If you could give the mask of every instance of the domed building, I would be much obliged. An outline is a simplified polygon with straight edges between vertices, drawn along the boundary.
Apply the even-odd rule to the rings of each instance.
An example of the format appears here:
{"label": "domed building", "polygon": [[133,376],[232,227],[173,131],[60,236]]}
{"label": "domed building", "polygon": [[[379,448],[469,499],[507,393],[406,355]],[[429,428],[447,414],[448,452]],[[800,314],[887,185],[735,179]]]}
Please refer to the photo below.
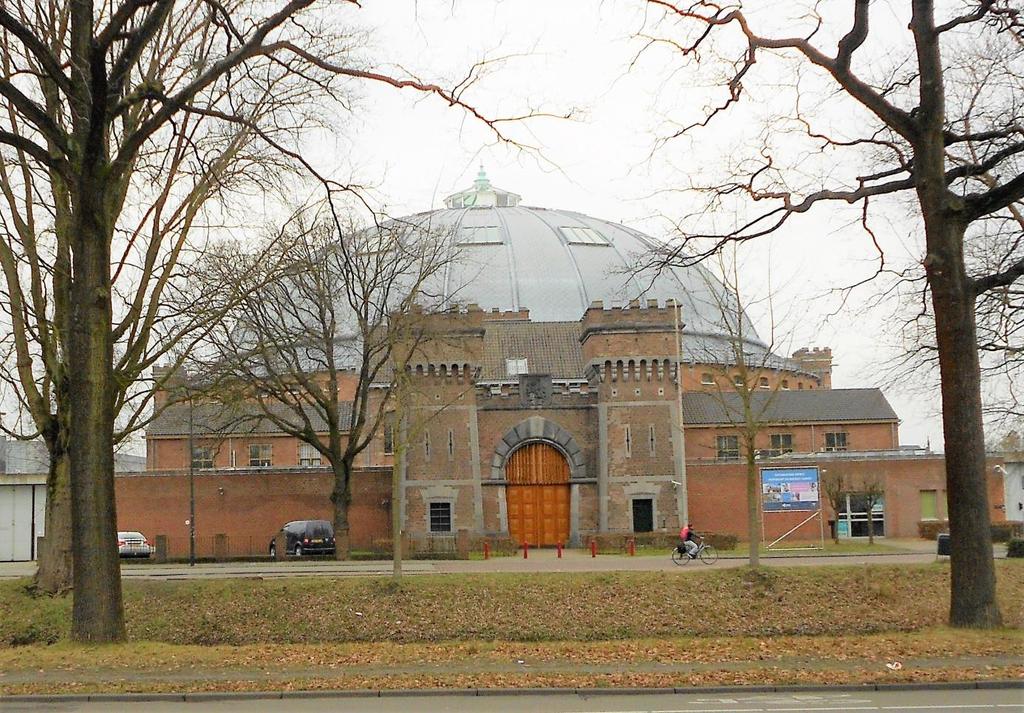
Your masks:
{"label": "domed building", "polygon": [[[444,207],[398,221],[451,242],[457,257],[427,290],[441,297],[444,309],[427,317],[431,335],[411,369],[415,399],[403,419],[385,423],[359,461],[350,513],[352,546],[371,549],[390,536],[391,468],[397,464],[401,479],[400,517],[412,546],[430,548],[458,533],[462,542],[487,538],[535,545],[584,544],[592,537],[676,532],[687,519],[699,529],[747,538],[742,392],[747,391],[760,425],[754,440],[763,479],[764,529],[767,537],[819,538],[829,519],[840,536],[863,536],[873,521],[875,534],[915,535],[919,521],[943,517],[943,459],[922,449],[900,449],[898,417],[878,388],[832,389],[830,349],[801,349],[788,356],[771,353],[746,316],[740,317],[728,291],[703,267],[666,269],[654,275],[634,268],[660,246],[656,240],[625,226],[570,211],[523,206],[519,195],[493,186],[482,170],[471,188],[446,197]],[[330,516],[330,475],[313,449],[263,423],[244,432],[220,431],[203,436],[203,480],[198,497],[225,518],[219,531],[256,540],[273,534],[284,520]],[[170,408],[154,420],[147,433],[149,470],[173,478],[189,465],[183,414]],[[171,496],[155,505],[153,491],[119,482],[118,511],[126,527],[134,516],[152,518],[156,528],[175,528],[179,514]],[[837,511],[819,498],[819,474],[830,468],[844,473],[853,485]],[[885,481],[886,499],[868,512],[853,480],[870,477]],[[778,480],[795,471],[813,474],[813,481]],[[394,463],[397,440],[407,444],[400,463]]]}
{"label": "domed building", "polygon": [[[434,400],[458,406],[443,410],[424,427],[424,441],[410,449],[405,466],[404,518],[411,533],[463,530],[542,545],[580,542],[584,536],[602,532],[677,531],[688,510],[700,521],[701,502],[688,503],[686,460],[723,461],[739,458],[737,437],[709,441],[705,434],[686,443],[680,432],[680,419],[731,421],[737,347],[743,355],[748,377],[775,401],[781,392],[830,389],[830,351],[802,351],[787,359],[770,353],[745,314],[741,319],[728,291],[704,267],[668,268],[655,273],[636,270],[659,246],[655,240],[635,230],[575,212],[523,206],[519,194],[493,187],[482,170],[471,188],[446,197],[444,208],[400,220],[453,241],[457,256],[433,290],[447,301],[450,333],[442,356],[415,365],[417,376],[441,389]],[[896,416],[876,391],[871,417],[881,420],[884,445],[890,445]],[[775,445],[779,455],[796,447],[791,438]],[[472,380],[472,394],[462,393],[464,377]],[[680,414],[677,373],[685,396]]]}

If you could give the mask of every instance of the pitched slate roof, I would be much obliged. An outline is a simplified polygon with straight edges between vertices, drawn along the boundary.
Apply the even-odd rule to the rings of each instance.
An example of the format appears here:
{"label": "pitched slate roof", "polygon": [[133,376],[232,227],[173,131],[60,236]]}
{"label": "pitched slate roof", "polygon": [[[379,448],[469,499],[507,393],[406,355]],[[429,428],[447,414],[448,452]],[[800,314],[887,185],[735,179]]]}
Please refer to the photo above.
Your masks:
{"label": "pitched slate roof", "polygon": [[580,341],[581,327],[580,322],[536,322],[496,321],[486,323],[480,381],[516,380],[507,374],[506,359],[527,358],[528,373],[549,374],[555,379],[584,379],[585,368]]}
{"label": "pitched slate roof", "polygon": [[[762,420],[772,423],[790,423],[865,421],[898,421],[898,417],[880,390],[876,388],[836,389],[760,392],[754,393],[752,405],[755,414],[763,413]],[[686,425],[707,425],[737,423],[743,421],[743,409],[737,393],[711,393],[691,392],[683,394],[683,420]]]}
{"label": "pitched slate roof", "polygon": [[[267,434],[282,433],[281,429],[264,415],[258,404],[251,403],[240,406],[225,406],[207,403],[195,405],[192,414],[192,433],[237,434]],[[181,403],[169,406],[159,413],[145,430],[149,436],[184,436],[189,434],[189,405]],[[316,433],[327,432],[327,425],[320,410],[306,406],[306,413]],[[293,411],[285,406],[275,404],[272,408],[275,415],[290,424],[299,425],[299,419]],[[345,430],[350,426],[352,415],[352,402],[340,402],[339,407],[340,422]]]}

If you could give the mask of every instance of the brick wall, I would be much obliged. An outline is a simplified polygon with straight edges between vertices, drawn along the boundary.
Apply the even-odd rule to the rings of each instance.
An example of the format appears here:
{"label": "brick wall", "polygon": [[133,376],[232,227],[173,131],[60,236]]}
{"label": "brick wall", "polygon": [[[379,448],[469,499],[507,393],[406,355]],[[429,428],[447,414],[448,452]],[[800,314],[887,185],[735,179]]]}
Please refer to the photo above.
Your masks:
{"label": "brick wall", "polygon": [[[272,537],[286,521],[301,519],[334,519],[331,501],[332,475],[324,469],[310,469],[297,472],[236,471],[229,473],[198,472],[195,477],[196,533],[201,556],[212,554],[212,537],[218,534],[228,534],[234,554],[250,554],[240,549],[253,549],[257,553],[265,552]],[[189,480],[186,472],[117,477],[115,481],[119,530],[141,530],[151,541],[158,535],[167,535],[173,552],[188,552]],[[390,471],[383,469],[362,469],[353,474],[350,531],[352,547],[358,549],[369,547],[374,540],[390,535]]]}
{"label": "brick wall", "polygon": [[[772,434],[792,434],[794,452],[805,453],[824,451],[826,438],[825,434],[829,432],[845,432],[847,436],[847,451],[891,450],[898,447],[898,432],[894,423],[838,423],[830,424],[766,426],[757,437],[756,444],[757,449],[770,449]],[[736,429],[715,426],[709,427],[688,425],[685,429],[687,460],[715,460],[717,455],[717,436],[738,435]],[[742,452],[742,437],[739,445]]]}
{"label": "brick wall", "polygon": [[[833,461],[823,460],[817,464],[827,470],[842,470],[850,482],[856,483],[858,478],[872,473],[881,476],[885,489],[885,535],[892,537],[918,537],[917,524],[920,519],[920,490],[935,490],[945,495],[945,462],[941,456],[919,457]],[[690,463],[687,468],[690,520],[697,529],[735,534],[742,540],[747,537],[746,505],[746,473],[743,464],[705,464]],[[772,540],[794,527],[811,513],[765,513],[764,522],[766,539]],[[994,522],[1004,521],[1002,479],[992,468],[998,461],[987,463],[990,516]],[[792,539],[815,539],[819,537],[819,524],[815,521],[803,526],[793,535]],[[826,523],[825,535],[829,536],[827,521],[835,517],[826,501],[823,505]],[[815,465],[814,461],[787,465]]]}

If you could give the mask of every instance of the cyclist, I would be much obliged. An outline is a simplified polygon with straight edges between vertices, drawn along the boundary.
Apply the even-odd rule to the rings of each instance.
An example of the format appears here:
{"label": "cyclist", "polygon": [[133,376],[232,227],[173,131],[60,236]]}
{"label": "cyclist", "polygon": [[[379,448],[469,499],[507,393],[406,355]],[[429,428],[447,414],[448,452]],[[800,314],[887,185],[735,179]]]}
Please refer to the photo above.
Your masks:
{"label": "cyclist", "polygon": [[697,556],[698,544],[701,538],[693,528],[691,524],[687,523],[680,531],[680,543],[678,548],[681,553],[685,552],[692,560]]}

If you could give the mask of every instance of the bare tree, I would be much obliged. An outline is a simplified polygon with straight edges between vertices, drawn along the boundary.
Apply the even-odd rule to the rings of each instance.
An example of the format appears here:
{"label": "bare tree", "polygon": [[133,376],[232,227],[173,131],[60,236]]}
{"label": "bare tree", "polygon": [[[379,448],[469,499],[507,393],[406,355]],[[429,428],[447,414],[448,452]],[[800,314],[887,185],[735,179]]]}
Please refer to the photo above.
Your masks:
{"label": "bare tree", "polygon": [[768,341],[763,343],[751,324],[747,313],[759,300],[748,300],[742,291],[738,257],[734,250],[728,261],[720,254],[717,260],[722,283],[717,283],[709,273],[702,272],[708,289],[709,312],[723,332],[725,344],[697,335],[685,346],[689,356],[709,367],[715,386],[708,394],[715,400],[723,424],[728,424],[735,430],[738,446],[737,457],[744,461],[746,474],[746,502],[749,542],[749,566],[758,567],[761,538],[761,489],[759,468],[765,434],[772,421],[772,407],[775,397],[782,385],[780,370],[786,363],[773,353],[777,347],[776,328],[770,294],[766,298],[770,322]]}
{"label": "bare tree", "polygon": [[[0,247],[0,263],[5,269],[0,281],[8,298],[1,309],[12,329],[0,337],[0,348],[6,357],[0,367],[0,381],[6,383],[16,402],[18,418],[14,426],[2,428],[9,436],[25,440],[41,438],[49,454],[45,524],[34,585],[37,591],[54,594],[72,589],[72,558],[68,386],[67,301],[54,294],[67,285],[54,271],[56,240],[32,240],[24,223],[22,232],[5,231]],[[113,442],[116,448],[144,427],[161,410],[153,405],[153,390],[139,380],[152,364],[162,359],[178,364],[192,343],[225,313],[224,292],[204,292],[202,276],[203,253],[186,248],[182,242],[191,231],[188,227],[153,224],[144,227],[161,243],[170,243],[178,255],[169,262],[165,254],[143,272],[144,286],[131,282],[139,277],[131,267],[132,257],[122,256],[117,275],[134,274],[114,281],[114,290],[125,290],[141,303],[144,315],[123,316],[135,324],[115,345],[114,427]],[[24,202],[26,214],[46,208]],[[0,187],[10,186],[0,168]],[[0,221],[17,213],[0,210]],[[53,227],[36,229],[45,236]],[[28,185],[30,193],[39,187]]]}
{"label": "bare tree", "polygon": [[822,490],[832,510],[835,522],[832,534],[834,544],[839,545],[839,515],[843,511],[850,488],[848,475],[836,464],[830,464],[830,468],[821,470]]}
{"label": "bare tree", "polygon": [[[33,371],[24,343],[18,343],[19,382],[34,413],[45,417],[36,426],[59,455],[67,448],[71,511],[74,595],[72,636],[83,641],[118,640],[125,635],[115,532],[113,454],[115,423],[122,385],[141,374],[160,318],[160,299],[151,299],[167,285],[196,221],[212,223],[230,211],[222,200],[216,212],[203,212],[203,196],[236,191],[239,182],[255,188],[294,169],[313,170],[300,154],[299,143],[306,130],[324,125],[325,105],[343,106],[353,81],[378,82],[435,96],[487,122],[463,97],[480,74],[477,67],[451,89],[374,69],[357,51],[362,38],[338,28],[336,19],[359,3],[349,0],[322,8],[312,0],[289,0],[276,6],[250,0],[120,0],[104,3],[86,0],[52,3],[12,0],[0,6],[0,146],[4,165],[16,167],[7,177],[4,243],[16,240],[30,253],[45,241],[53,242],[48,274],[7,251],[3,267],[11,302],[24,296],[32,305],[12,305],[12,312],[41,321],[47,328],[33,337],[47,341],[40,351],[58,355]],[[54,394],[49,403],[35,380],[52,381]],[[324,180],[325,191],[343,190],[347,187]],[[41,293],[53,301],[52,307],[39,305]],[[31,333],[32,325],[17,325],[15,332]],[[121,275],[135,277],[119,287]],[[244,198],[234,206],[245,213]]]}
{"label": "bare tree", "polygon": [[[794,35],[772,36],[761,33],[740,2],[724,6],[708,1],[677,3],[666,0],[647,0],[646,6],[660,12],[659,33],[649,44],[670,46],[684,62],[708,63],[727,55],[722,96],[705,116],[681,127],[671,138],[697,131],[734,109],[770,55],[784,55],[800,67],[794,81],[798,89],[811,79],[832,83],[832,103],[852,102],[865,118],[851,135],[819,131],[797,104],[787,123],[831,159],[827,177],[812,186],[799,166],[786,169],[768,134],[759,156],[745,162],[731,179],[704,187],[714,204],[730,196],[744,196],[763,207],[752,219],[725,230],[690,230],[683,243],[696,257],[675,250],[666,261],[685,264],[712,254],[726,244],[755,239],[778,230],[793,217],[823,204],[860,204],[865,232],[879,245],[868,224],[869,206],[883,196],[911,195],[924,235],[923,267],[935,322],[935,341],[941,381],[951,533],[953,537],[950,621],[954,626],[991,627],[1001,623],[989,531],[976,305],[985,294],[1017,284],[1024,273],[1024,250],[1018,232],[999,251],[1000,258],[984,265],[969,265],[966,257],[979,222],[1003,215],[1024,198],[1024,30],[1020,8],[1012,0],[974,0],[942,17],[932,0],[912,0],[906,36],[885,39],[889,56],[896,56],[904,39],[906,51],[888,74],[857,53],[872,36],[870,0],[856,0],[842,5],[842,18],[835,3],[807,5],[789,24],[800,28]],[[980,86],[953,59],[956,49],[983,46],[991,62]],[[992,185],[979,186],[976,177],[992,176]],[[879,274],[885,270],[884,254],[879,246]],[[788,16],[785,9],[773,7],[774,16]]]}
{"label": "bare tree", "polygon": [[873,545],[875,532],[873,512],[876,505],[881,503],[885,495],[884,478],[876,472],[870,471],[861,474],[852,481],[851,490],[856,493],[864,499],[867,518],[869,545]]}
{"label": "bare tree", "polygon": [[[349,551],[349,511],[352,471],[356,457],[372,443],[382,426],[396,382],[418,345],[417,322],[437,304],[429,289],[451,260],[452,242],[428,227],[393,221],[365,228],[349,223],[341,236],[336,232],[334,219],[316,215],[315,211],[299,211],[285,227],[280,254],[272,261],[234,257],[224,262],[217,278],[226,290],[237,290],[238,306],[212,336],[217,355],[216,369],[231,376],[219,382],[230,384],[229,392],[256,400],[263,417],[282,431],[313,447],[330,464],[335,478],[332,493],[337,558],[347,559]],[[275,278],[265,272],[281,269]]]}

